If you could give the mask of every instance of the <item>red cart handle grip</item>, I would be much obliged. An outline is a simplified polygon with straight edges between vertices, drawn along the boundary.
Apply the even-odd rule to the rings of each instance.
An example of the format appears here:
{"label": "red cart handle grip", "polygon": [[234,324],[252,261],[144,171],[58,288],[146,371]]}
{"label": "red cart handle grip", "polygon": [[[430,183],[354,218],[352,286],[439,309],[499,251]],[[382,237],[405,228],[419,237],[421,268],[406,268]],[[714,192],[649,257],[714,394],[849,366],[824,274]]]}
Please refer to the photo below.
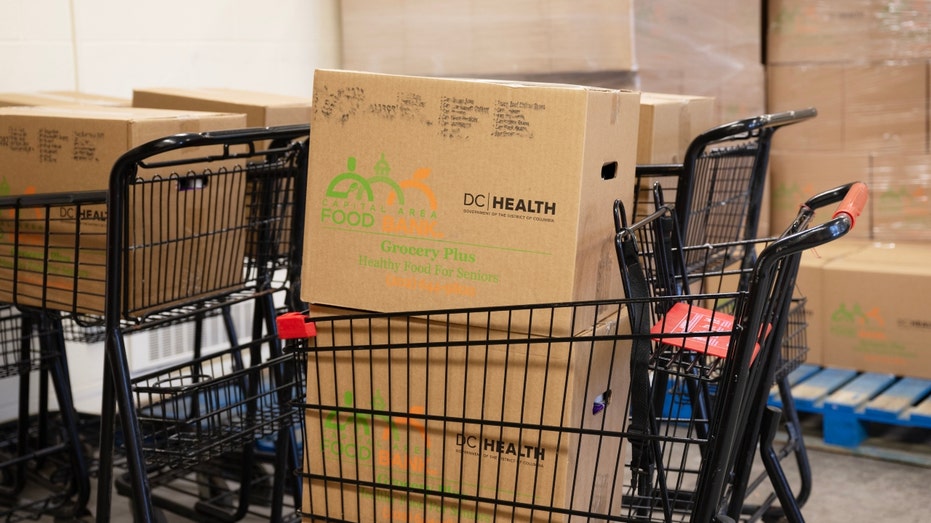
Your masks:
{"label": "red cart handle grip", "polygon": [[278,335],[280,339],[300,339],[314,337],[316,333],[315,325],[306,315],[299,312],[289,312],[279,315],[276,320],[278,331]]}
{"label": "red cart handle grip", "polygon": [[863,182],[856,182],[850,186],[843,200],[833,214],[833,218],[837,218],[842,215],[847,215],[851,221],[850,226],[852,229],[857,218],[865,207],[868,197],[868,188]]}

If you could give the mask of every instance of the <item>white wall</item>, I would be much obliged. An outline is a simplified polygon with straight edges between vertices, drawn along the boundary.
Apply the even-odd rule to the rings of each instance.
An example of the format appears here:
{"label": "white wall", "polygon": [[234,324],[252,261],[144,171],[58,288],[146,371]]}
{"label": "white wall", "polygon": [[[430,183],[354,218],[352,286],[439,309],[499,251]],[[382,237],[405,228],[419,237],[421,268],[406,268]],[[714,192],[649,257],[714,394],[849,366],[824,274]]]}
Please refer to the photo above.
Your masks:
{"label": "white wall", "polygon": [[[130,98],[134,87],[172,86],[185,87],[226,87],[310,97],[314,68],[339,66],[339,0],[331,0],[89,0],[0,0],[0,92],[67,90]],[[68,352],[75,397],[80,411],[98,412],[103,352],[102,344],[70,344]],[[15,416],[18,381],[12,378],[0,380],[0,423]],[[144,360],[146,348],[134,347],[136,359]],[[147,361],[133,362],[136,368],[143,367]]]}
{"label": "white wall", "polygon": [[187,87],[229,87],[310,97],[314,67],[339,67],[339,0],[161,0],[156,2],[129,0],[0,0],[0,91],[77,90],[91,93],[130,98],[134,87],[170,86]]}

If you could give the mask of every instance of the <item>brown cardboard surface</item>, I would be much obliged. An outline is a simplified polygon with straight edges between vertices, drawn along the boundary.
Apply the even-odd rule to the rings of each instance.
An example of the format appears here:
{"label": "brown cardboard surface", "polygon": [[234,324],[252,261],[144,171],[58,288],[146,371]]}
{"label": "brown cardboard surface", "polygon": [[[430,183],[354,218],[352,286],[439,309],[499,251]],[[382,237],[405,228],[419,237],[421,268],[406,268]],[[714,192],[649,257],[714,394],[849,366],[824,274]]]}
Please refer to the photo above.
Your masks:
{"label": "brown cardboard surface", "polygon": [[[821,192],[852,182],[860,181],[870,185],[871,169],[871,154],[851,152],[839,153],[823,153],[799,151],[773,150],[770,157],[771,188],[770,209],[771,232],[777,234],[790,225],[797,215],[801,205],[810,198]],[[847,234],[847,238],[867,239],[871,237],[872,210],[874,203],[871,198],[855,224],[854,229]],[[813,224],[823,223],[831,218],[834,209],[827,208],[816,212]],[[796,131],[791,127],[779,132],[787,133]]]}
{"label": "brown cardboard surface", "polygon": [[869,246],[871,242],[867,240],[845,237],[838,240],[810,250],[803,252],[800,262],[799,270],[796,282],[796,295],[804,296],[807,300],[805,305],[806,335],[809,350],[807,354],[806,363],[817,365],[823,365],[824,345],[827,313],[825,309],[826,300],[823,274],[824,266],[834,260]]}
{"label": "brown cardboard surface", "polygon": [[134,89],[132,103],[133,107],[143,107],[237,113],[245,114],[247,127],[261,127],[294,124],[307,124],[310,120],[310,98],[236,89],[220,88],[187,88],[153,87]]}
{"label": "brown cardboard surface", "polygon": [[[112,167],[119,156],[131,149],[146,142],[178,133],[237,128],[245,126],[243,115],[114,107],[76,106],[34,106],[0,108],[0,127],[6,134],[0,138],[0,161],[6,169],[0,176],[2,195],[62,193],[107,189]],[[42,221],[44,210],[29,209],[30,222],[21,221],[18,238],[12,215],[1,220],[0,278],[11,283],[2,287],[1,300],[95,314],[103,312],[105,268],[107,209],[101,206],[84,209],[84,213],[77,215],[72,206],[50,207],[55,214],[48,228]],[[171,268],[177,278],[165,279],[163,286],[186,285],[189,279],[201,277],[196,270]],[[162,214],[165,209],[151,209],[151,221],[174,219]],[[206,194],[226,190],[219,186],[201,188]],[[201,212],[195,206],[177,212],[195,215]],[[14,265],[19,263],[18,287],[14,287]],[[234,264],[230,274],[238,274],[242,264]],[[223,216],[241,219],[241,214],[234,211]],[[73,293],[77,294],[77,304],[72,301]]]}
{"label": "brown cardboard surface", "polygon": [[701,61],[676,68],[668,68],[661,65],[649,68],[641,67],[638,71],[641,89],[645,91],[704,96],[714,98],[713,126],[767,113],[765,68],[759,63],[726,62],[709,66]]}
{"label": "brown cardboard surface", "polygon": [[117,107],[125,107],[130,105],[130,100],[122,98],[72,91],[47,91],[49,92],[0,93],[0,107],[10,106],[69,105],[91,105]]}
{"label": "brown cardboard surface", "polygon": [[340,18],[342,26],[342,68],[387,73],[438,76],[454,76],[480,74],[547,73],[571,71],[635,70],[633,38],[633,9],[631,0],[554,0],[542,4],[534,0],[514,0],[507,2],[476,0],[467,3],[412,0],[401,2],[385,2],[378,0],[345,0],[340,3]]}
{"label": "brown cardboard surface", "polygon": [[826,264],[823,269],[826,325],[824,340],[824,365],[912,377],[931,379],[931,351],[928,346],[928,337],[931,326],[931,314],[927,306],[927,297],[931,292],[931,266],[927,263],[931,255],[931,246],[922,243],[914,244],[897,243],[893,244],[876,244]]}
{"label": "brown cardboard surface", "polygon": [[888,62],[861,62],[846,64],[827,63],[819,64],[812,63],[772,65],[767,68],[768,108],[773,112],[808,106],[817,108],[818,116],[792,132],[776,133],[773,146],[780,149],[802,150],[867,152],[872,151],[925,152],[928,141],[928,80],[927,63],[923,60]]}
{"label": "brown cardboard surface", "polygon": [[[622,432],[625,427],[629,367],[629,345],[605,341],[582,343],[475,345],[464,351],[462,340],[503,340],[507,334],[486,328],[414,320],[372,327],[362,322],[352,329],[347,320],[335,323],[318,322],[315,346],[308,358],[308,375],[318,377],[307,393],[307,404],[323,406],[306,410],[306,470],[351,481],[356,480],[443,491],[451,497],[406,495],[344,483],[304,478],[304,513],[355,521],[441,520],[439,513],[458,514],[471,520],[545,521],[553,515],[538,510],[512,509],[483,502],[460,505],[457,494],[611,514],[619,514],[625,450],[620,439],[563,432],[560,427]],[[599,324],[592,333],[611,336],[619,326],[626,333],[626,315]],[[426,415],[431,419],[352,414],[352,409],[368,409]],[[592,414],[591,404],[608,389],[612,391],[610,405],[598,414]],[[382,344],[412,339],[412,348],[368,350],[368,344]],[[445,347],[423,348],[424,340],[445,340],[452,343]],[[353,351],[325,349],[345,342],[352,335]]]}
{"label": "brown cardboard surface", "polygon": [[647,69],[666,68],[688,68],[699,62],[712,69],[727,63],[759,64],[761,60],[762,44],[761,3],[736,0],[694,0],[686,3],[676,0],[652,0],[648,2],[637,2],[635,6],[635,37],[638,67]]}
{"label": "brown cardboard surface", "polygon": [[931,154],[900,154],[878,153],[873,155],[870,187],[872,198],[872,239],[881,242],[926,242],[931,240]]}
{"label": "brown cardboard surface", "polygon": [[616,198],[631,202],[639,112],[639,93],[561,85],[423,78],[336,71],[316,71],[301,298],[308,302],[367,310],[389,311],[563,301],[622,296],[614,245],[612,206]]}
{"label": "brown cardboard surface", "polygon": [[641,92],[640,127],[637,158],[637,164],[674,163],[682,163],[685,151],[696,136],[713,127],[713,115],[714,99],[710,97],[648,92]]}
{"label": "brown cardboard surface", "polygon": [[804,62],[848,62],[926,58],[931,56],[931,38],[928,31],[929,4],[925,2],[910,2],[904,6],[891,4],[888,0],[826,0],[813,2],[808,0],[770,0],[768,4],[768,26],[766,30],[768,64],[778,64]]}

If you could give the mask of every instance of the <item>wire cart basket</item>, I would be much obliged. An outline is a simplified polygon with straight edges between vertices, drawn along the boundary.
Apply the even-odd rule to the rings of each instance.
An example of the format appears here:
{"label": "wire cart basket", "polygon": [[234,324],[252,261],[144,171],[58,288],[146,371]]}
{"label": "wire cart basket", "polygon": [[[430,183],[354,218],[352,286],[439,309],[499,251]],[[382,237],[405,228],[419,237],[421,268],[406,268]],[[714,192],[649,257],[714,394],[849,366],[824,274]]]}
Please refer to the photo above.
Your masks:
{"label": "wire cart basket", "polygon": [[[125,152],[112,167],[109,190],[0,198],[0,300],[55,320],[50,326],[63,355],[66,341],[105,342],[96,520],[109,521],[113,491],[129,496],[136,521],[156,521],[164,509],[194,520],[236,521],[257,507],[274,522],[285,518],[284,495],[297,491],[296,480],[286,473],[299,462],[289,401],[298,388],[289,355],[282,354],[275,329],[275,311],[296,302],[300,261],[309,125],[170,135]],[[126,337],[182,324],[193,325],[190,360],[137,375],[130,374]],[[227,341],[220,346],[204,347],[204,321],[220,317]],[[239,333],[231,311],[235,306],[251,311],[252,323]],[[78,481],[77,504],[83,506],[90,490]],[[67,396],[59,398],[63,415],[74,411]],[[66,368],[58,374],[64,391],[70,385]],[[259,449],[258,440],[275,442],[271,452]],[[65,432],[77,436],[78,431],[70,420]],[[83,471],[78,478],[85,482],[91,475]]]}
{"label": "wire cart basket", "polygon": [[[635,343],[632,370],[634,408],[631,423],[646,435],[632,440],[632,469],[638,493],[633,499],[644,521],[709,521],[717,513],[737,520],[746,515],[750,520],[785,516],[791,521],[803,521],[799,508],[805,501],[811,478],[802,478],[802,492],[794,496],[780,463],[789,453],[772,448],[780,413],[767,407],[766,399],[779,373],[791,366],[785,360],[797,360],[804,329],[791,299],[801,251],[828,242],[848,232],[866,200],[864,184],[851,184],[815,196],[803,205],[797,219],[779,238],[698,246],[682,247],[673,209],[666,205],[629,227],[624,222],[618,229],[618,254],[627,297],[681,297],[691,301],[664,307],[631,308],[632,332],[654,335],[655,345]],[[762,308],[751,321],[740,321],[745,336],[756,341],[736,351],[713,338],[700,345],[690,338],[671,335],[691,324],[730,325],[744,316],[748,302],[758,302]],[[717,262],[721,253],[733,249],[761,252],[751,271],[728,269]],[[816,208],[843,200],[832,222],[811,229],[807,226]],[[696,305],[691,300],[700,295],[717,296],[729,289],[748,297]],[[761,505],[747,504],[747,496],[768,479],[773,489]],[[801,476],[811,476],[803,447],[794,451]],[[758,447],[766,472],[751,480],[751,467]],[[707,271],[698,271],[685,260],[706,258]]]}
{"label": "wire cart basket", "polygon": [[[792,264],[780,262],[841,235],[848,229],[839,225],[835,229],[815,228],[778,239],[761,252],[750,289],[730,292],[665,296],[642,294],[614,300],[394,313],[334,313],[318,309],[278,316],[279,331],[309,379],[305,399],[297,404],[303,428],[302,513],[310,521],[396,521],[497,520],[711,521],[723,508],[727,490],[721,472],[734,470],[736,447],[748,435],[739,429],[750,407],[741,401],[751,389],[751,369],[760,368],[780,326],[760,329],[785,296],[777,284],[792,276]],[[680,424],[669,422],[654,410],[639,410],[652,385],[636,377],[641,347],[648,346],[646,364],[702,381],[718,381],[722,390],[707,417]],[[660,315],[658,332],[643,331],[644,312],[677,310],[685,324],[694,323],[728,303],[736,303],[734,321],[674,332]],[[679,358],[662,358],[671,337],[701,347],[717,345],[726,353],[717,365],[678,371]],[[685,501],[674,499],[677,489],[673,472],[679,472],[691,493]],[[654,470],[649,479],[643,475],[646,453]],[[661,424],[680,429],[674,434],[657,430]],[[685,456],[699,459],[693,471]],[[758,344],[761,348],[752,365],[751,355]],[[850,223],[847,213],[837,223]]]}
{"label": "wire cart basket", "polygon": [[[305,186],[309,126],[299,125],[177,135],[147,143],[122,155],[113,166],[109,194],[105,325],[106,333],[105,375],[114,378],[104,383],[101,427],[113,426],[118,408],[121,432],[101,431],[98,520],[108,518],[114,442],[121,443],[128,471],[116,480],[117,491],[131,496],[136,521],[154,521],[154,506],[197,520],[235,521],[245,517],[256,504],[267,504],[271,521],[285,518],[283,496],[296,490],[286,473],[297,460],[289,401],[297,389],[293,366],[282,353],[275,329],[276,294],[292,294],[292,276],[299,271],[302,205]],[[222,314],[229,342],[227,348],[205,354],[196,335],[192,360],[140,376],[130,376],[124,339],[128,334],[185,321],[201,322],[209,315]],[[231,306],[246,302],[254,308],[251,333],[238,334],[229,313]],[[270,436],[276,443],[272,457],[258,456],[257,441]],[[191,503],[178,503],[179,483],[188,482]],[[271,460],[273,469],[266,479],[255,478],[265,459]],[[262,503],[255,503],[261,489],[269,493]],[[157,495],[162,487],[172,495]]]}
{"label": "wire cart basket", "polygon": [[[752,269],[756,255],[757,241],[772,139],[778,129],[814,118],[818,112],[812,108],[762,115],[735,121],[708,130],[693,139],[681,164],[639,165],[636,171],[634,218],[640,220],[667,203],[673,207],[682,247],[704,246],[704,249],[685,249],[685,271],[699,274],[710,272],[715,264],[739,273],[744,280]],[[781,396],[787,405],[784,412],[790,439],[781,452],[796,454],[803,482],[798,492],[798,503],[804,503],[810,489],[810,475],[805,448],[787,377],[789,372],[803,362],[807,354],[805,339],[805,297],[795,295],[789,314],[789,333],[785,336],[782,361],[776,371],[776,382]],[[688,391],[676,391],[666,399],[672,403],[688,403]],[[702,293],[707,282],[696,282],[692,289]],[[716,278],[718,288],[707,291],[720,292],[721,278]],[[740,281],[739,288],[745,288],[747,281]]]}

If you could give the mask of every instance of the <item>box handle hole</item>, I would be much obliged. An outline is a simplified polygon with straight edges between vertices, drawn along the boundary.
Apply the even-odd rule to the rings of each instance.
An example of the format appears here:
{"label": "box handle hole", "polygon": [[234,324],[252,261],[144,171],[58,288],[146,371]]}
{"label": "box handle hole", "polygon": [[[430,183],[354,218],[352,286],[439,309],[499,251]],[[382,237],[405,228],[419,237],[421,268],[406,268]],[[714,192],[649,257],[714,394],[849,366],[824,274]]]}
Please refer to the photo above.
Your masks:
{"label": "box handle hole", "polygon": [[617,170],[618,164],[615,160],[604,164],[601,169],[601,178],[604,180],[609,180],[614,179],[617,175]]}

